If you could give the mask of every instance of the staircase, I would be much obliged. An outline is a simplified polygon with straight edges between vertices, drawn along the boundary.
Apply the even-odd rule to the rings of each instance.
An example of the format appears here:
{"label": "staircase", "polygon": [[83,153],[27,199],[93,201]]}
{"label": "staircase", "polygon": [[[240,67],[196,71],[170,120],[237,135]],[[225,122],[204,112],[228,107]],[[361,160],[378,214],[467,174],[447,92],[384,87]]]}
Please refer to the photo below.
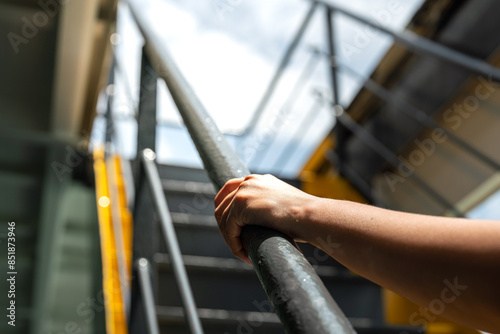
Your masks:
{"label": "staircase", "polygon": [[[216,193],[204,170],[165,165],[157,165],[182,254],[182,258],[186,269],[205,333],[283,333],[283,328],[252,267],[232,255],[222,238],[213,215],[214,210],[213,199]],[[314,266],[327,288],[351,322],[358,333],[418,333],[421,328],[394,328],[384,326],[381,288],[367,280],[354,274],[321,251],[308,244],[301,244],[300,247],[306,257]],[[162,333],[189,333],[184,316],[184,310],[168,253],[159,223],[157,223],[152,243],[155,247],[152,265],[152,275],[158,324]],[[288,181],[295,186],[299,186],[299,181]]]}

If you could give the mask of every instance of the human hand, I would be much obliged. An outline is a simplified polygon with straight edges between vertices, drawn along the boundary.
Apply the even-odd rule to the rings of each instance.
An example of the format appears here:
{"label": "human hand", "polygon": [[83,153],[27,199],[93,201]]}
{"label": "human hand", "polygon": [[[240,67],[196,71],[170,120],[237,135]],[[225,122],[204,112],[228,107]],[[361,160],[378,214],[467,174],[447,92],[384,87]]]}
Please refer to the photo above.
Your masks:
{"label": "human hand", "polygon": [[245,178],[241,178],[229,180],[219,192],[214,201],[216,209],[215,214],[221,233],[225,241],[235,256],[249,263],[251,263],[240,239],[242,228],[246,225],[257,225],[277,230],[293,238],[303,238],[303,226],[307,204],[311,202],[315,197],[305,193],[271,175],[250,175]]}

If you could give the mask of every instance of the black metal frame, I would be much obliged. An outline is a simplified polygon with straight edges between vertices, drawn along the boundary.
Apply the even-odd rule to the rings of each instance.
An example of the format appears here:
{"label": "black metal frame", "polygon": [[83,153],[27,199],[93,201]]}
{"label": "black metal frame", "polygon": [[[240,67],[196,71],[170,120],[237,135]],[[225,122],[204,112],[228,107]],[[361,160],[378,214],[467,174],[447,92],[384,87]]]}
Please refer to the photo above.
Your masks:
{"label": "black metal frame", "polygon": [[149,188],[152,194],[153,202],[161,224],[163,235],[166,244],[181,298],[184,307],[186,320],[191,333],[202,334],[203,332],[197,310],[196,306],[182,258],[180,249],[173,223],[165,196],[157,167],[155,163],[156,154],[151,149],[145,149],[141,155],[141,160],[143,164]]}

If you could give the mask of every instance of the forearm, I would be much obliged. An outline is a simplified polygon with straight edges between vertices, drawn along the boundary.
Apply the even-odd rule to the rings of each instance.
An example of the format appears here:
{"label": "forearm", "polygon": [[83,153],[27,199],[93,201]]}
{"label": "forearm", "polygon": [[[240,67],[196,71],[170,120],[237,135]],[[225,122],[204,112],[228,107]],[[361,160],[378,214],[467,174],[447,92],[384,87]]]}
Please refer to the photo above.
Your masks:
{"label": "forearm", "polygon": [[[458,321],[465,321],[469,326],[481,327],[490,330],[500,326],[497,319],[500,311],[500,298],[498,286],[500,275],[500,224],[496,222],[425,216],[398,212],[350,202],[316,198],[305,206],[302,217],[307,223],[297,225],[298,229],[295,233],[320,248],[323,243],[319,239],[328,237],[339,246],[332,249],[323,249],[334,258],[355,272],[414,301],[421,305],[427,305],[435,299],[442,298],[443,290],[447,288],[447,282],[459,284],[459,296],[446,306],[443,315]],[[464,319],[464,313],[472,315],[468,319]],[[451,295],[444,293],[445,298],[451,299]]]}

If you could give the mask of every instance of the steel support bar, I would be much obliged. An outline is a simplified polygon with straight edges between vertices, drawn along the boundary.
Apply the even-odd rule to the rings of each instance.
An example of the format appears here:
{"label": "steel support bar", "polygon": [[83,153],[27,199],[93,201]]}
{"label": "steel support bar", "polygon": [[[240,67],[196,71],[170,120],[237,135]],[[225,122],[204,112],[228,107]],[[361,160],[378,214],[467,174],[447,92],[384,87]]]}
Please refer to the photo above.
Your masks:
{"label": "steel support bar", "polygon": [[[248,225],[242,232],[243,244],[254,264],[255,269],[280,319],[289,333],[354,333],[353,329],[334,301],[313,269],[292,241],[283,234],[273,230]],[[150,27],[148,18],[142,15],[135,2],[128,0],[131,10],[146,41],[147,52],[160,77],[164,79],[203,161],[205,167],[215,187],[219,189],[230,179],[249,175],[248,170],[233,150],[197,98],[177,68],[164,44],[155,35]]]}
{"label": "steel support bar", "polygon": [[[140,160],[140,156],[142,151],[147,148],[154,149],[155,145],[156,127],[156,114],[157,74],[152,68],[150,60],[143,47],[142,53],[141,66],[140,93],[137,120],[138,125],[137,138],[137,157],[133,166],[136,193],[133,213],[134,217],[133,222],[133,259],[134,263],[140,258],[145,258],[151,262],[158,246],[157,228],[157,224],[155,220],[155,215],[152,204],[153,200],[145,179],[145,172]],[[129,317],[129,333],[136,334],[143,332],[146,320],[142,317],[144,306],[141,299],[135,299],[132,295],[131,302],[131,309]],[[158,278],[156,274],[152,272],[151,285],[156,289],[158,282]],[[132,291],[139,291],[138,283],[136,278],[132,278]]]}
{"label": "steel support bar", "polygon": [[250,121],[247,126],[243,131],[242,135],[246,135],[252,132],[255,128],[260,118],[268,103],[276,88],[278,83],[281,78],[293,55],[309,24],[317,6],[317,2],[313,1],[310,8],[291,43],[289,45],[264,95],[258,105]]}
{"label": "steel support bar", "polygon": [[448,137],[452,141],[459,147],[491,167],[495,170],[500,170],[500,164],[478,150],[446,128],[426,113],[390,91],[370,78],[365,78],[354,70],[344,65],[340,68],[353,76],[364,80],[363,86],[384,101],[394,106],[426,127],[432,129],[441,129]]}
{"label": "steel support bar", "polygon": [[384,33],[393,37],[396,42],[405,46],[410,50],[417,54],[439,58],[481,75],[494,78],[495,80],[500,81],[500,69],[480,59],[473,57],[467,55],[420,36],[410,31],[396,32],[377,23],[354,13],[348,10],[335,6],[324,0],[313,0],[322,4],[331,9],[339,12],[355,20],[368,25]]}
{"label": "steel support bar", "polygon": [[148,334],[160,334],[156,313],[156,309],[154,300],[152,283],[151,282],[149,261],[144,258],[140,258],[136,263],[136,269],[138,277],[141,299],[143,303],[144,307],[145,319],[148,329]]}
{"label": "steel support bar", "polygon": [[[138,167],[137,176],[138,183],[136,188],[136,192],[133,216],[133,263],[142,258],[152,261],[155,253],[159,246],[158,228],[153,207],[153,199],[147,183],[145,179],[145,172],[140,160],[136,162]],[[146,320],[143,315],[145,311],[145,306],[137,293],[140,289],[137,277],[132,277],[132,288],[130,313],[128,317],[129,325],[129,332],[132,334],[142,334],[146,325]],[[157,273],[151,272],[151,285],[154,291],[158,291],[158,280]]]}
{"label": "steel support bar", "polygon": [[[390,150],[374,136],[355,121],[345,112],[338,116],[337,115],[337,120],[343,125],[351,131],[369,147],[373,149],[376,153],[395,168],[398,168],[401,162],[394,153]],[[419,176],[414,172],[410,177],[415,183],[439,203],[444,207],[452,212],[458,217],[463,217],[463,214],[451,203],[437,192]]]}
{"label": "steel support bar", "polygon": [[338,70],[338,62],[336,56],[335,45],[335,41],[334,24],[332,18],[334,12],[330,7],[325,8],[326,13],[326,17],[327,41],[329,52],[329,63],[331,80],[332,90],[332,96],[334,105],[338,105],[339,103],[338,75],[337,77]]}
{"label": "steel support bar", "polygon": [[163,189],[162,184],[155,162],[156,155],[152,150],[147,149],[140,153],[146,176],[151,191],[154,204],[161,224],[164,237],[173,268],[174,273],[185,311],[186,320],[188,324],[191,333],[199,334],[203,333],[196,306],[188,278],[184,265],[178,241]]}
{"label": "steel support bar", "polygon": [[157,94],[157,84],[158,76],[153,68],[150,60],[146,52],[146,48],[143,48],[142,54],[141,67],[140,90],[139,102],[137,119],[138,125],[137,156],[139,156],[144,149],[148,148],[154,151],[156,146],[156,130]]}

